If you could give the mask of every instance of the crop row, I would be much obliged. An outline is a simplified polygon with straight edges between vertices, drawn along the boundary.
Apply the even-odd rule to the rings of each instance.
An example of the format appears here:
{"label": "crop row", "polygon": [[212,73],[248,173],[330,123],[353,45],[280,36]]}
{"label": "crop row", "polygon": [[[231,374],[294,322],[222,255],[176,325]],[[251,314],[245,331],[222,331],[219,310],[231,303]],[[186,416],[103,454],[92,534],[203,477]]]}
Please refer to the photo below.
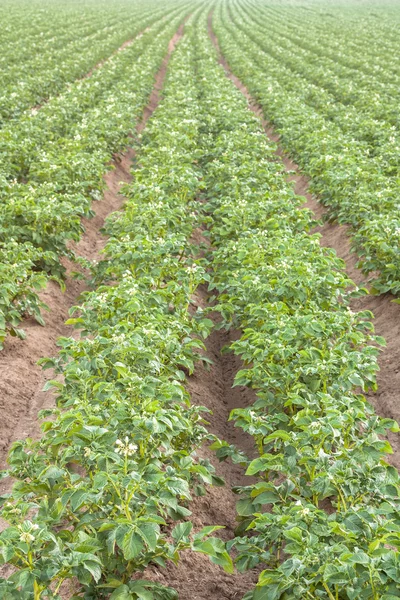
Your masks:
{"label": "crop row", "polygon": [[[396,50],[398,46],[397,26],[396,21],[392,19],[388,11],[382,11],[379,20],[371,13],[366,5],[364,7],[351,5],[331,6],[329,12],[319,12],[312,10],[305,6],[273,5],[260,4],[257,0],[247,0],[247,6],[253,10],[256,6],[261,19],[267,18],[279,24],[285,24],[287,28],[291,30],[291,38],[303,46],[312,48],[320,55],[335,59],[340,64],[371,75],[373,79],[385,81],[389,73],[397,77],[400,73],[400,69],[396,59]],[[306,37],[301,37],[298,32],[304,28],[310,34]],[[318,49],[317,41],[323,45]]]}
{"label": "crop row", "polygon": [[191,522],[182,522],[171,529],[172,522],[189,517],[191,494],[205,494],[204,484],[221,484],[209,463],[197,456],[195,451],[208,436],[203,424],[203,407],[191,405],[183,383],[186,372],[191,373],[213,323],[200,311],[188,310],[195,288],[207,278],[201,259],[196,261],[190,236],[202,217],[196,197],[200,173],[196,165],[199,133],[193,60],[190,60],[190,37],[181,42],[171,62],[163,100],[147,127],[143,139],[133,183],[125,188],[127,199],[125,210],[110,217],[106,229],[110,237],[103,261],[94,272],[100,284],[95,291],[86,293],[82,304],[74,309],[70,322],[83,331],[80,339],[62,338],[59,356],[42,361],[44,368],[53,368],[62,379],[51,380],[47,387],[57,389],[57,408],[44,412],[43,439],[14,444],[9,457],[10,475],[18,480],[0,514],[12,524],[0,536],[1,561],[13,565],[18,570],[0,585],[1,598],[24,600],[58,597],[66,581],[76,577],[82,589],[73,598],[166,599],[175,597],[174,591],[131,577],[152,562],[162,566],[167,559],[177,562],[180,550],[187,547],[210,555],[213,561],[231,571],[231,561],[221,540],[208,536],[216,527],[208,527],[189,538]]}
{"label": "crop row", "polygon": [[[255,11],[255,5],[237,2],[232,5],[233,10],[249,21],[256,31],[267,26],[268,48],[273,48],[270,42],[274,43],[274,51],[278,53],[285,66],[293,67],[294,76],[301,75],[309,82],[313,82],[321,92],[324,100],[335,99],[338,103],[338,113],[346,113],[352,109],[352,115],[358,125],[359,118],[355,109],[363,111],[375,119],[385,120],[394,125],[399,125],[396,101],[400,79],[392,70],[387,71],[382,67],[376,74],[376,69],[369,69],[363,60],[368,50],[358,48],[358,61],[357,66],[352,62],[348,65],[349,58],[347,49],[348,41],[338,48],[337,41],[331,31],[314,32],[313,36],[306,37],[297,31],[279,15],[271,15],[269,10]],[[353,124],[349,121],[346,126],[350,128]],[[329,44],[335,44],[329,52]],[[328,109],[333,110],[335,106],[329,105]],[[391,52],[396,53],[395,45]],[[388,68],[387,58],[384,66]],[[307,30],[311,23],[307,22]]]}
{"label": "crop row", "polygon": [[0,146],[2,157],[0,168],[0,266],[3,276],[0,291],[0,341],[4,340],[8,331],[13,335],[23,335],[18,326],[26,314],[31,314],[42,324],[41,310],[43,306],[38,295],[38,290],[45,285],[47,276],[62,278],[65,272],[59,256],[73,254],[67,245],[70,240],[78,240],[82,232],[81,216],[91,216],[91,202],[100,198],[104,187],[103,176],[114,153],[125,147],[140,118],[151,91],[155,75],[167,50],[168,43],[183,18],[183,11],[174,9],[169,15],[169,21],[159,20],[129,47],[116,55],[89,78],[75,84],[64,94],[52,100],[35,115],[29,115],[0,131]]}
{"label": "crop row", "polygon": [[[25,24],[22,33],[23,45],[20,38],[15,46],[7,40],[0,44],[1,53],[0,70],[0,126],[4,125],[8,119],[19,117],[26,109],[34,107],[63,90],[67,84],[84,75],[100,61],[106,58],[126,41],[136,36],[148,23],[142,26],[144,21],[153,21],[156,14],[167,13],[165,8],[153,7],[149,11],[142,3],[127,11],[114,12],[112,8],[95,12],[86,7],[73,19],[69,13],[67,17],[58,2],[51,10],[51,29],[46,29],[49,19],[47,12],[40,15],[41,32],[35,36],[29,36],[33,23]],[[91,18],[85,18],[86,13]],[[6,23],[10,17],[5,18]]]}
{"label": "crop row", "polygon": [[[282,71],[282,81],[285,85],[289,77],[293,91],[302,96],[304,103],[309,104],[355,139],[362,141],[373,157],[384,159],[383,167],[389,175],[398,164],[397,150],[400,142],[398,127],[398,84],[392,87],[385,82],[375,81],[373,77],[338,64],[335,60],[326,58],[312,46],[298,38],[283,25],[274,22],[269,25],[270,19],[265,23],[259,24],[254,20],[258,15],[238,3],[231,8],[231,16],[238,15],[240,19],[239,26],[243,26],[254,42],[262,44],[263,52],[267,53],[271,60],[279,62]],[[391,73],[387,78],[394,79]]]}
{"label": "crop row", "polygon": [[[352,244],[360,258],[360,266],[366,274],[379,272],[373,287],[380,292],[400,292],[400,265],[399,246],[400,224],[397,216],[399,185],[396,175],[398,168],[399,135],[396,129],[384,120],[377,121],[373,108],[375,104],[371,95],[370,102],[372,109],[369,113],[366,107],[353,119],[358,109],[348,107],[344,95],[341,104],[335,105],[336,99],[300,74],[306,69],[317,74],[319,68],[311,60],[309,68],[303,58],[301,67],[294,50],[290,52],[270,46],[268,39],[241,10],[229,10],[225,4],[215,13],[214,24],[223,52],[235,73],[240,77],[263,108],[267,118],[273,122],[281,136],[282,143],[312,180],[312,190],[319,194],[322,202],[329,207],[331,216],[352,226]],[[330,81],[336,87],[335,79],[342,79],[332,74]],[[354,84],[354,93],[359,97],[359,88]]]}
{"label": "crop row", "polygon": [[[343,264],[331,250],[320,246],[318,236],[308,234],[313,215],[299,208],[302,200],[294,194],[275,158],[258,119],[247,109],[246,102],[229,81],[222,78],[203,31],[201,37],[208,60],[200,71],[208,135],[213,134],[204,144],[211,149],[201,162],[207,199],[210,241],[215,249],[210,258],[212,271],[210,287],[219,293],[216,306],[227,328],[234,326],[244,333],[230,348],[242,359],[244,367],[236,375],[235,384],[254,388],[258,397],[252,406],[233,410],[231,417],[235,424],[253,437],[255,457],[247,462],[247,474],[257,480],[235,490],[241,497],[237,505],[240,523],[237,537],[229,544],[236,554],[236,563],[240,571],[264,565],[257,587],[245,597],[251,600],[324,598],[332,600],[379,599],[398,599],[400,578],[399,544],[400,518],[398,507],[400,484],[398,472],[384,460],[391,447],[382,436],[387,429],[400,430],[394,421],[377,417],[361,392],[376,387],[378,345],[385,341],[374,335],[369,312],[353,313],[349,307],[351,282],[343,272]],[[243,455],[223,441],[213,445],[221,459],[230,456],[242,463]]]}

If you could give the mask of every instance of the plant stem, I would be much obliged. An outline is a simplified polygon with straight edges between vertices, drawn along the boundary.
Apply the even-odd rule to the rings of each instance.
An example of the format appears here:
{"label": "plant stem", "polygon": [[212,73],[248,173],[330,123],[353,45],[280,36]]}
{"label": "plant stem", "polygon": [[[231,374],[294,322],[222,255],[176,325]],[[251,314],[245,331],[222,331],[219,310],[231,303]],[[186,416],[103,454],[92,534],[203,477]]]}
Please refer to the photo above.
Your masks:
{"label": "plant stem", "polygon": [[330,599],[331,600],[335,600],[335,599],[330,590],[327,584],[325,583],[323,583],[323,586],[327,592]]}

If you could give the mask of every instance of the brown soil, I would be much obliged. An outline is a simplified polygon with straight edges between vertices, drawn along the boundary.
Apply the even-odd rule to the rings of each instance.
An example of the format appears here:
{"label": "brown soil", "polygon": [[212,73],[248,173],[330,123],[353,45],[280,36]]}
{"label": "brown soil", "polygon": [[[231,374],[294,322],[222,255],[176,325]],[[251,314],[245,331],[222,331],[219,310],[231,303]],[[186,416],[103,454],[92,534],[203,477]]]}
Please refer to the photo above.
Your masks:
{"label": "brown soil", "polygon": [[[232,387],[234,376],[241,367],[240,360],[231,353],[222,355],[220,350],[238,336],[235,332],[214,331],[207,340],[205,356],[214,363],[208,368],[198,364],[193,375],[188,379],[187,386],[193,403],[204,406],[212,412],[205,418],[209,421],[208,429],[211,433],[244,451],[250,457],[254,451],[254,444],[251,437],[227,420],[232,409],[247,406],[253,403],[255,399],[254,391],[244,387]],[[145,572],[144,576],[176,589],[180,600],[240,600],[248,590],[254,587],[258,577],[257,569],[241,574],[227,574],[219,567],[212,564],[206,556],[188,551],[182,553],[180,562],[176,565],[169,564],[166,569],[160,570],[151,567]],[[236,524],[236,502],[239,498],[232,491],[232,486],[251,484],[251,479],[245,476],[242,468],[229,460],[219,464],[213,451],[203,448],[199,454],[210,461],[216,468],[216,473],[226,481],[225,487],[209,487],[205,496],[194,499],[190,506],[193,513],[191,519],[196,530],[209,525],[221,525],[226,528],[215,534],[226,541],[233,538]],[[196,291],[195,305],[205,307],[208,303],[208,296],[205,286]]]}
{"label": "brown soil", "polygon": [[184,20],[170,41],[168,46],[168,50],[160,69],[156,75],[155,82],[148,104],[144,110],[143,117],[137,127],[137,131],[139,134],[143,131],[148,119],[157,107],[161,97],[161,91],[162,91],[166,75],[168,63],[171,55],[180,39],[182,38],[184,31],[184,26],[190,15],[188,15]]}
{"label": "brown soil", "polygon": [[[3,467],[10,444],[13,440],[31,436],[37,428],[37,412],[51,400],[51,395],[42,392],[46,374],[35,364],[41,357],[54,355],[57,351],[56,340],[61,336],[72,335],[73,329],[63,324],[68,317],[68,310],[77,300],[80,294],[87,288],[86,283],[72,279],[70,273],[77,268],[68,261],[62,260],[67,269],[66,292],[62,292],[58,284],[49,282],[41,297],[51,310],[43,315],[47,324],[43,327],[32,319],[24,322],[23,327],[27,335],[26,341],[8,337],[3,350],[0,354],[0,388],[1,392],[0,405],[0,463]],[[77,254],[91,260],[95,259],[106,242],[106,238],[99,233],[107,215],[121,207],[123,199],[119,194],[120,183],[129,181],[130,162],[133,156],[133,150],[128,150],[125,154],[112,162],[113,169],[105,176],[106,190],[102,201],[92,204],[96,215],[90,220],[84,219],[85,232],[74,248]]]}
{"label": "brown soil", "polygon": [[[243,386],[232,387],[235,375],[242,366],[241,360],[232,353],[221,353],[222,349],[240,336],[240,332],[234,331],[214,330],[205,343],[206,349],[201,353],[212,363],[206,366],[201,363],[197,364],[194,374],[187,378],[186,387],[190,395],[192,403],[206,407],[210,412],[205,415],[208,431],[216,437],[234,445],[249,457],[255,456],[254,440],[251,436],[236,428],[228,418],[233,409],[252,405],[256,398],[254,391]],[[254,569],[243,574],[237,573],[227,574],[218,566],[211,563],[208,557],[191,551],[182,552],[178,565],[169,563],[165,569],[150,567],[144,572],[143,577],[173,588],[178,592],[179,600],[238,600],[257,583],[259,569]],[[224,479],[225,487],[207,487],[207,494],[202,497],[195,497],[189,506],[192,513],[190,519],[196,531],[208,525],[219,525],[225,528],[214,534],[226,541],[235,538],[236,518],[236,502],[240,498],[231,491],[234,486],[247,485],[253,482],[253,478],[245,476],[243,468],[229,460],[219,463],[214,452],[207,447],[202,447],[198,455],[212,463],[216,470],[216,474]],[[192,299],[190,313],[195,312],[199,306],[203,309],[210,306],[207,286],[203,285],[198,288]],[[199,247],[211,245],[200,228],[193,232],[191,242]],[[211,316],[216,324],[220,318],[216,313]],[[201,249],[199,255],[204,254]]]}
{"label": "brown soil", "polygon": [[[85,282],[74,280],[71,276],[71,271],[76,271],[76,266],[63,259],[63,263],[67,268],[66,290],[64,294],[56,283],[50,282],[40,296],[50,309],[49,313],[45,314],[46,326],[42,327],[31,318],[23,324],[28,339],[22,340],[9,337],[0,356],[0,467],[4,468],[8,450],[12,441],[39,434],[37,412],[42,408],[53,403],[52,395],[42,391],[46,378],[51,376],[48,371],[43,372],[36,364],[41,357],[55,355],[57,351],[56,341],[61,336],[70,336],[74,334],[73,328],[65,325],[69,310],[77,301],[80,295],[88,287]],[[102,201],[92,204],[95,215],[91,220],[83,219],[85,232],[79,242],[73,247],[77,254],[91,260],[96,260],[107,239],[99,233],[107,216],[122,207],[124,200],[119,191],[122,184],[130,181],[130,166],[135,154],[131,147],[122,155],[115,157],[110,170],[105,177],[106,189]],[[167,65],[172,52],[183,33],[183,23],[169,43],[168,50],[161,67],[155,79],[155,85],[141,120],[136,129],[138,133],[142,131],[147,121],[157,106],[165,77]],[[1,482],[0,491],[4,492],[9,483]]]}
{"label": "brown soil", "polygon": [[[400,305],[393,302],[395,298],[390,293],[378,296],[368,295],[353,302],[353,310],[371,310],[375,315],[374,323],[376,334],[386,338],[387,346],[381,354],[379,361],[380,371],[378,375],[378,391],[367,395],[380,417],[399,419],[399,411],[398,407],[400,383]],[[293,182],[294,189],[296,193],[305,197],[304,208],[312,209],[319,220],[326,211],[321,203],[309,193],[309,179],[301,173],[300,169],[296,163],[292,161],[279,144],[280,137],[269,122],[265,119],[262,107],[254,100],[246,87],[231,71],[227,62],[221,53],[217,39],[212,27],[212,10],[208,19],[209,34],[218,54],[220,64],[224,67],[226,74],[247,99],[249,108],[259,117],[268,138],[277,144],[276,154],[280,157],[287,171],[295,171],[288,175],[288,180]],[[357,267],[357,257],[351,250],[348,227],[334,223],[326,223],[313,231],[320,233],[321,237],[320,242],[322,246],[334,248],[338,256],[344,260],[346,264],[345,270],[352,280],[358,285],[365,286],[366,278]],[[389,434],[389,438],[393,448],[393,454],[389,460],[396,468],[400,468],[400,435]]]}

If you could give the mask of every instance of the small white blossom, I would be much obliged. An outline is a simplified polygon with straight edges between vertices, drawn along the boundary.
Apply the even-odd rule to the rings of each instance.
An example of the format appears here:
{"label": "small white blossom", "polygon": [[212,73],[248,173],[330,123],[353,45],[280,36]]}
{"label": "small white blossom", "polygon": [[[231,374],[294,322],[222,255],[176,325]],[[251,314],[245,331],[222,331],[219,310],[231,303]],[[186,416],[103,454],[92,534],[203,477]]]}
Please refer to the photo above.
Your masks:
{"label": "small white blossom", "polygon": [[129,441],[129,437],[127,436],[126,436],[124,441],[122,441],[118,439],[116,441],[116,445],[115,452],[118,454],[125,456],[132,456],[137,451],[138,447],[137,445]]}
{"label": "small white blossom", "polygon": [[35,540],[35,537],[31,534],[27,532],[22,532],[20,536],[20,540],[27,543],[28,544]]}

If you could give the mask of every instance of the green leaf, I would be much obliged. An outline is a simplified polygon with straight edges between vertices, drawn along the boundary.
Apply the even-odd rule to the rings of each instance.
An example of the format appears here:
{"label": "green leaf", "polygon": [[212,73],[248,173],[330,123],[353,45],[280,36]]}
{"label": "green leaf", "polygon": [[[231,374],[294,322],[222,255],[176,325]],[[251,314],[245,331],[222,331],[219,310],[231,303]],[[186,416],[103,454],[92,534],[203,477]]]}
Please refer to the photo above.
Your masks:
{"label": "green leaf", "polygon": [[281,440],[290,442],[292,440],[292,436],[286,431],[282,430],[278,430],[264,438],[264,443],[267,443],[276,439],[281,439]]}
{"label": "green leaf", "polygon": [[[237,502],[236,504],[236,508],[238,515],[243,516],[252,516],[255,511],[254,503],[252,499],[250,498],[245,498],[247,499],[242,499]],[[257,498],[255,502],[259,502],[259,498]]]}
{"label": "green leaf", "polygon": [[62,478],[65,474],[65,470],[59,468],[54,465],[51,465],[48,467],[40,473],[39,478],[46,479],[58,479]]}
{"label": "green leaf", "polygon": [[133,600],[134,598],[132,594],[131,594],[128,586],[126,585],[121,585],[121,586],[115,589],[111,595],[109,599],[110,600]]}
{"label": "green leaf", "polygon": [[257,458],[252,461],[251,462],[247,469],[245,474],[250,476],[258,473],[261,471],[265,470],[269,462],[262,458]]}
{"label": "green leaf", "polygon": [[184,522],[177,525],[176,525],[171,534],[177,545],[183,539],[188,538],[188,535],[189,536],[193,526],[191,522]]}
{"label": "green leaf", "polygon": [[224,529],[226,527],[222,526],[205,526],[198,532],[194,535],[194,540],[200,540],[218,530]]}
{"label": "green leaf", "polygon": [[83,564],[86,570],[90,572],[94,580],[97,582],[100,580],[102,573],[101,567],[97,562],[93,561],[84,561]]}
{"label": "green leaf", "polygon": [[137,526],[137,532],[142,538],[148,546],[150,550],[154,551],[156,549],[158,538],[159,532],[159,528],[157,524],[149,522],[150,523],[142,523]]}
{"label": "green leaf", "polygon": [[132,530],[125,534],[123,540],[122,547],[125,559],[129,561],[130,560],[135,558],[139,555],[143,548],[144,544],[140,536]]}
{"label": "green leaf", "polygon": [[63,389],[64,385],[62,382],[55,380],[48,380],[43,387],[43,391],[48,391],[54,388],[61,390]]}
{"label": "green leaf", "polygon": [[361,377],[356,373],[352,373],[349,377],[350,382],[355,386],[363,388],[364,384],[364,383]]}
{"label": "green leaf", "polygon": [[280,501],[280,499],[279,495],[271,491],[267,491],[258,495],[256,498],[257,503],[261,505],[264,504],[274,504]]}
{"label": "green leaf", "polygon": [[83,318],[70,318],[65,321],[65,325],[71,325],[84,324],[84,322],[85,322]]}
{"label": "green leaf", "polygon": [[88,494],[86,491],[82,490],[77,490],[77,491],[73,493],[70,499],[71,507],[74,512],[78,509],[84,504]]}
{"label": "green leaf", "polygon": [[228,573],[233,573],[234,569],[232,560],[225,548],[225,546],[222,540],[218,538],[209,538],[205,541],[195,540],[192,546],[192,550],[205,554],[209,556],[211,562],[220,566]]}
{"label": "green leaf", "polygon": [[375,341],[380,345],[384,347],[388,346],[387,345],[386,339],[384,337],[380,336],[374,336]]}
{"label": "green leaf", "polygon": [[366,565],[370,563],[371,561],[370,557],[365,553],[361,551],[357,551],[359,552],[354,553],[349,556],[348,557],[348,561],[353,563]]}
{"label": "green leaf", "polygon": [[277,600],[282,597],[281,586],[278,584],[271,584],[273,585],[263,586],[257,585],[254,592],[253,596],[253,600]]}
{"label": "green leaf", "polygon": [[294,527],[290,529],[283,531],[283,534],[285,538],[301,543],[303,540],[303,534],[302,530],[298,527]]}

